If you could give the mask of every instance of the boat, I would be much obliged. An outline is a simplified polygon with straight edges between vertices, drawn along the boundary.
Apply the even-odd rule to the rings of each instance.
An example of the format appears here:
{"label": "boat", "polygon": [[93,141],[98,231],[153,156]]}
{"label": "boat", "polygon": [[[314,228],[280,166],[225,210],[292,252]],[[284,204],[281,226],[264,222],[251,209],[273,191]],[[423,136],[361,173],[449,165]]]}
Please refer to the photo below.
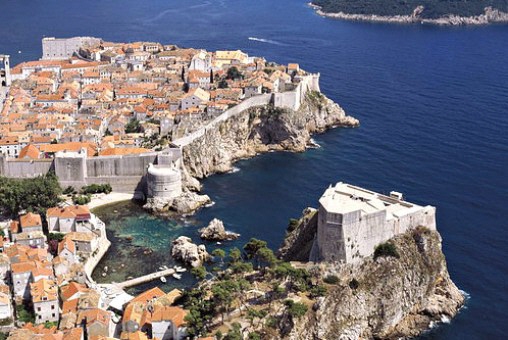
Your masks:
{"label": "boat", "polygon": [[164,270],[164,267],[162,266],[157,269],[161,270]]}
{"label": "boat", "polygon": [[186,271],[186,268],[181,267],[179,266],[175,266],[174,268],[176,272],[181,273]]}
{"label": "boat", "polygon": [[167,279],[163,276],[161,277],[160,278],[161,282],[166,283],[167,281]]}
{"label": "boat", "polygon": [[175,279],[180,280],[182,276],[183,275],[175,273],[172,275]]}
{"label": "boat", "polygon": [[223,243],[220,242],[216,242],[216,245],[221,245]]}

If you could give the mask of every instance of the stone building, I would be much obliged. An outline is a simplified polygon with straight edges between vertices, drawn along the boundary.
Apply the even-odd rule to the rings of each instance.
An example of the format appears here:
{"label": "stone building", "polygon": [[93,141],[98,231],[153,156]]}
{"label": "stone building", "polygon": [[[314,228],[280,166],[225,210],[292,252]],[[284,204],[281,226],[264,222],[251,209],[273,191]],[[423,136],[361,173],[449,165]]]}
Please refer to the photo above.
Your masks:
{"label": "stone building", "polygon": [[67,59],[71,57],[80,50],[80,48],[86,45],[92,45],[100,43],[101,39],[92,37],[81,37],[63,38],[47,37],[42,39],[42,48],[43,52],[42,57],[43,60],[58,60]]}
{"label": "stone building", "polygon": [[58,322],[59,318],[58,286],[53,280],[41,279],[34,283],[30,284],[30,288],[35,316],[35,322],[38,324],[48,322]]}
{"label": "stone building", "polygon": [[310,260],[339,261],[347,263],[354,263],[360,261],[364,257],[372,255],[376,246],[397,235],[419,226],[424,226],[434,230],[436,226],[435,217],[435,207],[429,206],[421,206],[404,201],[401,194],[397,192],[391,192],[389,196],[384,195],[345,183],[339,182],[334,187],[330,186],[321,197],[319,201],[317,239],[314,244]]}

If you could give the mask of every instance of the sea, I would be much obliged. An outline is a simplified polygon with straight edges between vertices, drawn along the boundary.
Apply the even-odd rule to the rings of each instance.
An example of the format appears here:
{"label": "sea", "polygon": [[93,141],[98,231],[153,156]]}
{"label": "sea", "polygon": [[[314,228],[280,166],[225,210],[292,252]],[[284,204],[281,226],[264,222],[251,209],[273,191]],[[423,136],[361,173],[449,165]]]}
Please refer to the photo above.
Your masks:
{"label": "sea", "polygon": [[[437,220],[451,277],[468,297],[466,305],[451,323],[439,325],[422,337],[428,339],[508,339],[508,26],[444,27],[421,25],[378,24],[332,20],[316,15],[303,0],[175,0],[171,1],[153,0],[26,1],[0,0],[0,53],[11,54],[11,64],[41,58],[41,37],[97,36],[110,41],[152,41],[211,50],[238,49],[280,63],[297,62],[305,70],[321,73],[321,90],[362,123],[357,129],[335,129],[313,137],[321,147],[302,153],[270,153],[236,163],[237,172],[211,176],[203,181],[204,190],[216,203],[187,218],[157,217],[149,215],[133,203],[122,203],[97,211],[108,225],[108,232],[115,244],[95,273],[97,280],[119,280],[144,273],[171,262],[170,241],[185,234],[198,241],[197,230],[215,217],[223,220],[227,228],[243,235],[238,242],[225,245],[207,244],[211,248],[244,244],[251,237],[265,239],[274,249],[280,245],[289,219],[299,216],[304,207],[317,205],[318,198],[331,183],[343,181],[385,193],[394,190],[402,192],[408,201],[437,206]],[[180,281],[168,280],[168,288],[193,284],[189,273]],[[104,279],[101,272],[104,264],[110,268]]]}

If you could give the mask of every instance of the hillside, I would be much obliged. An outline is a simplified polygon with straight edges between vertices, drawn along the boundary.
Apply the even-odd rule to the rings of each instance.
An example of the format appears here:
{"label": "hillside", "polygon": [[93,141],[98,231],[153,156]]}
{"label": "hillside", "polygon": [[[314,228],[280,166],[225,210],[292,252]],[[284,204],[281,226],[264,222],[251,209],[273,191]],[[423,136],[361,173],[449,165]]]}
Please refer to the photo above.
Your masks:
{"label": "hillside", "polygon": [[417,7],[423,6],[423,10],[418,16],[423,19],[436,19],[452,15],[463,17],[472,17],[484,14],[486,7],[491,7],[502,12],[508,12],[508,0],[409,0],[376,0],[372,1],[368,0],[315,0],[311,4],[321,7],[322,12],[327,13],[337,13],[342,12],[346,14],[374,15],[383,16],[411,16]]}

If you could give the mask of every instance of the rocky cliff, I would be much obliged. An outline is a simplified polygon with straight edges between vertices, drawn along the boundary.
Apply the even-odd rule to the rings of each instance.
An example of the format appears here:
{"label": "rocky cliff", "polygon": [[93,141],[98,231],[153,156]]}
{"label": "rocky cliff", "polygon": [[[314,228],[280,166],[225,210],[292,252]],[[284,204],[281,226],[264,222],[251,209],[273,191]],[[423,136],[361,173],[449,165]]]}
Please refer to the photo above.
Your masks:
{"label": "rocky cliff", "polygon": [[320,93],[316,92],[309,92],[299,110],[281,109],[269,105],[250,108],[242,114],[233,117],[221,123],[217,127],[210,129],[202,136],[183,148],[184,163],[189,174],[194,177],[202,178],[215,173],[226,172],[232,169],[232,164],[237,160],[254,156],[259,153],[274,150],[304,151],[308,144],[312,133],[318,133],[335,126],[357,126],[359,121],[346,115],[343,109]]}
{"label": "rocky cliff", "polygon": [[[381,338],[385,339],[414,337],[427,329],[435,322],[448,320],[457,314],[464,302],[464,297],[449,277],[445,259],[441,249],[441,238],[439,233],[423,227],[398,236],[391,240],[399,253],[399,257],[389,257],[367,258],[359,265],[321,264],[321,270],[324,277],[333,275],[338,278],[337,284],[330,284],[326,295],[318,299],[310,312],[296,322],[287,339],[364,339]],[[294,242],[287,241],[285,253],[288,260],[293,250],[297,255],[301,252],[291,249],[306,247],[299,233],[296,229],[290,236]],[[313,223],[300,223],[300,227],[309,228]]]}

